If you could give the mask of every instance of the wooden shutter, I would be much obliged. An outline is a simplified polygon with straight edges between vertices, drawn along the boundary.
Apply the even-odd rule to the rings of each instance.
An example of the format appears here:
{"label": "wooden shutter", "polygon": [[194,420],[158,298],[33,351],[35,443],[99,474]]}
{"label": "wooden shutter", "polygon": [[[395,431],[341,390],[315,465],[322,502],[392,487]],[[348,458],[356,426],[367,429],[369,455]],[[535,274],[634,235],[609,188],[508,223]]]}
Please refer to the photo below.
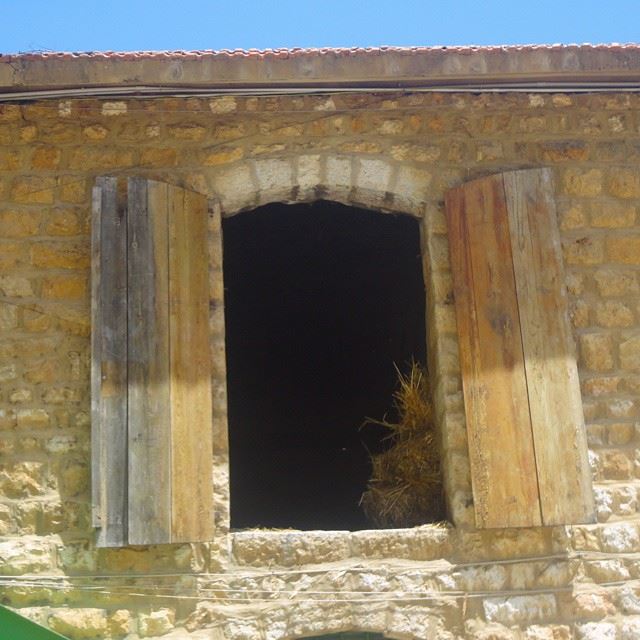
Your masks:
{"label": "wooden shutter", "polygon": [[569,321],[562,258],[550,170],[543,169],[510,172],[475,180],[447,192],[446,203],[464,396],[477,527],[516,527],[594,522],[594,507],[575,351]]}
{"label": "wooden shutter", "polygon": [[94,191],[93,246],[92,431],[94,524],[99,528],[98,546],[113,546],[211,540],[213,532],[211,364],[209,342],[209,267],[207,202],[205,196],[170,185],[136,178],[119,185],[115,178],[100,178]]}

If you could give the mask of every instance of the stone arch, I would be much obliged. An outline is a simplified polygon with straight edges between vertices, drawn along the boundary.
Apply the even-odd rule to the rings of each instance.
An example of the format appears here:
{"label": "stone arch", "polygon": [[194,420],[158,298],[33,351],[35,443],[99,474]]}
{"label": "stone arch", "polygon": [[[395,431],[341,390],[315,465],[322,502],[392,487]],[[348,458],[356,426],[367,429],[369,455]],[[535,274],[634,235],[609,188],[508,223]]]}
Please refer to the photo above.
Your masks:
{"label": "stone arch", "polygon": [[352,604],[347,601],[342,603],[329,599],[324,602],[304,603],[296,602],[295,612],[287,605],[264,608],[260,615],[251,620],[244,619],[240,621],[232,618],[225,623],[223,630],[225,638],[283,640],[304,640],[305,638],[317,640],[319,636],[334,636],[345,635],[345,640],[354,640],[354,634],[370,634],[390,640],[427,640],[445,633],[442,617],[434,615],[434,609],[424,605],[395,605],[387,603]]}
{"label": "stone arch", "polygon": [[378,159],[360,158],[354,156],[309,154],[283,159],[252,160],[236,163],[215,173],[212,178],[212,191],[221,203],[223,215],[227,216],[273,202],[307,202],[323,198],[349,205],[422,217],[427,203],[431,175],[427,172],[382,158]]}
{"label": "stone arch", "polygon": [[440,190],[431,186],[431,173],[385,156],[366,158],[356,155],[327,152],[323,153],[305,153],[285,157],[239,161],[209,173],[207,177],[207,190],[225,218],[272,202],[301,203],[323,199],[387,213],[410,215],[420,220],[424,280],[426,289],[427,341],[427,358],[440,432],[445,496],[450,519],[457,525],[474,528],[473,503],[468,455],[466,451],[466,429],[461,397],[461,384],[455,323],[452,306],[437,302],[434,293],[451,276]]}

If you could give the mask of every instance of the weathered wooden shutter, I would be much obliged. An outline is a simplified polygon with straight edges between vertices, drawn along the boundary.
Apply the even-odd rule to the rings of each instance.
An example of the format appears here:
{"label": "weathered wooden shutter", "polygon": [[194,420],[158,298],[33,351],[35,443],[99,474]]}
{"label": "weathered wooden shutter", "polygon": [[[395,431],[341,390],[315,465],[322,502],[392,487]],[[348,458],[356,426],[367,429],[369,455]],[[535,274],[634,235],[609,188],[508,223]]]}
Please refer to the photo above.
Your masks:
{"label": "weathered wooden shutter", "polygon": [[206,196],[158,182],[135,178],[121,184],[114,178],[101,178],[94,189],[92,294],[93,314],[92,353],[92,391],[93,525],[99,528],[98,546],[114,546],[211,540],[213,531],[211,362],[209,343],[209,283],[208,216]]}
{"label": "weathered wooden shutter", "polygon": [[447,192],[446,203],[464,396],[476,521],[478,527],[516,527],[594,522],[594,508],[577,366],[569,319],[562,258],[550,170],[543,169],[510,172],[475,180]]}

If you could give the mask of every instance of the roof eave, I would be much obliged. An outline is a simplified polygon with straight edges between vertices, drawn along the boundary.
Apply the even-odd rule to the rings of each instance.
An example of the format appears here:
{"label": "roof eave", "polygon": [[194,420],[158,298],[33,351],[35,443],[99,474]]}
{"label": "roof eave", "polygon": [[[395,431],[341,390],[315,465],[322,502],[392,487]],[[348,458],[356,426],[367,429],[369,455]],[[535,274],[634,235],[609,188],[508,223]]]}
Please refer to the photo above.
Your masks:
{"label": "roof eave", "polygon": [[246,91],[266,89],[377,89],[483,87],[575,87],[597,85],[620,87],[640,86],[640,45],[584,46],[453,48],[314,50],[263,53],[193,52],[122,54],[31,54],[0,57],[0,90],[3,94],[76,90],[97,93],[119,89],[124,92],[144,88],[148,91],[165,88],[171,91]]}

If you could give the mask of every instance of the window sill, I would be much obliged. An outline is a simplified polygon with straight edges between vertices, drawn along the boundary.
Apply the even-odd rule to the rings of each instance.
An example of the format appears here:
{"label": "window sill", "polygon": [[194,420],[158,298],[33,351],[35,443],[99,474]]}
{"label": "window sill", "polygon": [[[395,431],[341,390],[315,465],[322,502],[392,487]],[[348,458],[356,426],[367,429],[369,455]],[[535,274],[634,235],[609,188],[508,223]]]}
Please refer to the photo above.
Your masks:
{"label": "window sill", "polygon": [[258,529],[230,532],[230,538],[233,557],[237,565],[252,566],[281,566],[286,567],[342,561],[352,559],[385,559],[390,558],[420,561],[442,558],[450,552],[454,528],[448,524],[429,524],[409,529],[389,529],[350,531],[263,530]]}

